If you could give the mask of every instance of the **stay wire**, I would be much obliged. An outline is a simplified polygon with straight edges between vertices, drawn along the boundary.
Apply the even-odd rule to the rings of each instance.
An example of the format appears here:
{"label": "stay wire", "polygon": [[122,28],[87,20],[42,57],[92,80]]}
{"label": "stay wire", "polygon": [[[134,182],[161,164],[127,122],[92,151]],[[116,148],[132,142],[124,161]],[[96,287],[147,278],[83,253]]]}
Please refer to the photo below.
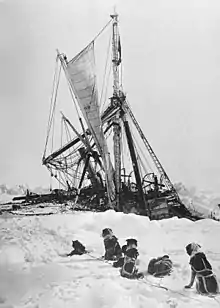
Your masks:
{"label": "stay wire", "polygon": [[57,80],[58,64],[58,58],[56,58],[55,68],[54,73],[53,83],[52,87],[51,100],[49,114],[48,124],[47,128],[47,132],[45,146],[44,155],[45,157],[47,145],[48,144],[49,134],[51,127],[52,120],[53,114],[52,110],[55,103],[54,95],[55,91],[55,88]]}
{"label": "stay wire", "polygon": [[[153,171],[145,155],[144,154],[142,149],[137,140],[137,139],[134,134],[132,130],[131,129],[131,133],[133,137],[135,142],[135,146],[137,153],[138,153],[137,149],[138,147],[138,149],[141,153],[150,171],[153,172]],[[142,164],[143,168],[147,175],[148,172],[146,168],[140,155],[138,154],[138,156],[140,160],[140,161]]]}
{"label": "stay wire", "polygon": [[106,78],[107,68],[109,59],[110,51],[110,45],[112,37],[111,35],[110,35],[108,47],[106,60],[105,65],[104,74],[103,78],[102,89],[100,99],[101,108],[104,102],[104,100],[102,104],[103,92],[104,94],[104,89]]}
{"label": "stay wire", "polygon": [[112,20],[111,18],[108,22],[101,30],[88,45],[92,44],[91,43],[96,41],[98,38],[104,31],[108,26],[111,22],[112,24]]}
{"label": "stay wire", "polygon": [[[55,119],[54,114],[56,106],[57,100],[57,96],[58,90],[60,79],[61,70],[61,66],[59,67],[58,78],[55,91],[54,105],[53,106],[52,113],[53,117],[51,119],[50,130],[52,125],[53,125],[52,140],[52,147],[51,152],[53,149],[54,133]],[[48,133],[48,139],[49,137],[49,131]]]}
{"label": "stay wire", "polygon": [[71,62],[76,60],[88,49],[89,49],[92,44],[94,44],[94,43],[104,31],[108,26],[111,22],[112,24],[112,19],[110,19],[108,23],[102,28],[100,32],[98,32],[98,33],[84,48],[73,58],[68,62]]}
{"label": "stay wire", "polygon": [[[105,95],[104,99],[102,103],[101,110],[103,111],[105,104],[106,104],[107,94],[108,87],[106,85],[105,90],[106,88]],[[108,86],[109,82],[110,76],[112,68],[112,63],[110,63],[109,68],[109,70],[106,83]]]}

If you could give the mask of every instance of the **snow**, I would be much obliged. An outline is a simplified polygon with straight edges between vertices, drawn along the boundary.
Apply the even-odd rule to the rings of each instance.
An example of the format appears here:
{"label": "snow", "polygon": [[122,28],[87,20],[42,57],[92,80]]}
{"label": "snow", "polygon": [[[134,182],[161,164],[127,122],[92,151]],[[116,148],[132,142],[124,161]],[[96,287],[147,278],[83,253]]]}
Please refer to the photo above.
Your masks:
{"label": "snow", "polygon": [[[176,183],[174,185],[183,203],[190,209],[197,212],[200,216],[209,217],[214,217],[220,220],[220,208],[216,205],[220,204],[220,193],[215,193],[211,191],[201,191],[193,187],[189,188],[185,187],[182,183]],[[0,184],[0,204],[3,204],[12,201],[13,198],[19,195],[25,195],[27,188],[32,192],[41,194],[45,193],[49,193],[49,188],[40,187],[30,188],[27,184],[23,184],[17,185],[11,187],[5,184]],[[51,211],[54,212],[54,209]]]}
{"label": "snow", "polygon": [[210,191],[201,191],[195,188],[196,187],[187,188],[181,183],[177,183],[174,185],[179,195],[182,202],[190,209],[197,212],[205,217],[215,217],[216,219],[220,219],[220,210],[217,205],[220,204],[220,197],[219,193],[217,193]]}
{"label": "snow", "polygon": [[17,195],[22,195],[26,194],[27,189],[28,189],[32,192],[39,194],[49,193],[49,189],[48,188],[44,188],[39,186],[32,189],[31,190],[27,184],[23,184],[12,186],[11,186],[4,184],[0,184],[0,203],[4,203],[12,201],[13,198],[19,196]]}
{"label": "snow", "polygon": [[[28,217],[5,214],[0,216],[0,308],[38,308],[58,308],[63,307],[68,308],[72,307],[83,308],[135,308],[139,307],[158,308],[179,307],[177,308],[220,307],[220,298],[215,299],[197,295],[194,288],[185,291],[183,286],[189,283],[190,275],[189,260],[184,247],[191,241],[199,242],[211,263],[217,276],[220,277],[220,244],[216,237],[220,232],[220,222],[207,219],[196,222],[192,222],[188,220],[175,218],[159,221],[149,221],[148,217],[143,217],[132,214],[115,213],[113,210],[102,213],[83,212],[76,212],[65,214],[56,214],[48,216],[32,216]],[[131,281],[120,277],[118,269],[113,268],[110,264],[96,259],[103,255],[103,242],[100,234],[104,227],[111,227],[122,245],[127,237],[136,237],[139,244],[140,262],[139,269],[146,272],[149,260],[162,254],[169,254],[174,263],[174,270],[171,276],[162,279],[146,276],[147,281]],[[92,250],[91,255],[79,256],[65,258],[58,255],[71,250],[71,242],[74,238],[84,243],[88,250]],[[171,291],[167,291],[152,285],[157,284],[168,287]]]}

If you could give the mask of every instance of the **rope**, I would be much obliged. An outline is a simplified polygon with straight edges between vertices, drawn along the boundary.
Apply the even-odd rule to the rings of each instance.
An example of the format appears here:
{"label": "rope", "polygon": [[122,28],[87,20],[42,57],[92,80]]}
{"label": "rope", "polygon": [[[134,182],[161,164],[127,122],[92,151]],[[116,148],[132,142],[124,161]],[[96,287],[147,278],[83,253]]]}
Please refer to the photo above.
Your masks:
{"label": "rope", "polygon": [[[80,116],[77,104],[76,103],[77,99],[74,93],[73,92],[70,81],[68,78],[67,72],[65,71],[67,77],[68,85],[70,92],[73,102],[74,103],[78,118],[80,118]],[[64,66],[63,67],[64,69]]]}
{"label": "rope", "polygon": [[50,185],[50,192],[52,189],[52,179],[51,170],[50,172],[50,179],[49,177]]}
{"label": "rope", "polygon": [[[121,144],[122,152],[121,159],[122,167],[125,168],[125,160],[124,153],[126,152],[125,141],[123,126],[121,126],[121,137],[122,135],[121,140]],[[125,178],[124,177],[124,182],[126,182]]]}
{"label": "rope", "polygon": [[[150,171],[153,172],[153,170],[149,162],[148,161],[146,156],[144,155],[143,150],[139,144],[136,137],[135,136],[131,127],[131,133],[135,142],[134,144],[135,148],[138,147],[138,148],[142,155]],[[142,160],[139,154],[138,155],[138,156],[142,164],[143,168],[146,173],[148,173],[148,172],[145,167],[145,165],[144,165]],[[138,153],[137,149],[136,148],[137,153]]]}
{"label": "rope", "polygon": [[[53,117],[52,120],[51,124],[52,128],[52,132],[51,147],[51,154],[53,151],[54,140],[54,136],[55,122],[55,117]],[[54,105],[55,107],[55,104]]]}
{"label": "rope", "polygon": [[[148,172],[145,166],[141,157],[138,152],[137,147],[138,146],[140,150],[141,152],[141,150],[137,141],[132,130],[132,127],[131,130],[131,134],[135,142],[134,143],[134,147],[136,151],[137,157],[137,158],[140,162],[140,165],[142,165],[142,169],[143,167],[145,173],[149,173]],[[141,168],[140,169],[141,176],[143,179],[143,176]],[[151,169],[147,161],[146,159],[146,163],[148,164],[149,169]],[[143,154],[143,156],[145,160],[145,156]]]}
{"label": "rope", "polygon": [[[107,96],[107,91],[108,87],[106,86],[105,96],[101,107],[101,110],[102,112],[105,105]],[[108,86],[111,71],[112,69],[112,63],[110,63],[109,70],[106,83],[107,83]]]}
{"label": "rope", "polygon": [[[54,133],[54,129],[55,125],[54,114],[56,106],[57,98],[58,89],[59,85],[60,77],[61,70],[61,66],[60,66],[58,75],[58,79],[55,91],[54,103],[52,113],[50,127],[51,130],[51,126],[53,125],[52,131],[53,129],[52,138],[52,144],[51,149],[52,147],[51,151],[51,153],[53,149]],[[49,139],[49,134],[50,130],[49,129],[48,136]]]}
{"label": "rope", "polygon": [[87,49],[92,45],[103,32],[112,21],[112,18],[101,30],[94,38],[94,39],[89,42],[76,56],[69,61],[69,62],[77,60],[86,50]]}
{"label": "rope", "polygon": [[108,264],[112,265],[112,263],[110,261],[106,260],[101,257],[99,257],[99,258],[94,256],[90,254],[90,252],[85,253],[90,256],[92,258],[96,260],[101,261]]}
{"label": "rope", "polygon": [[108,26],[112,21],[112,19],[110,20],[109,21],[101,30],[95,37],[88,45],[89,45],[96,40],[97,40],[97,39],[103,32]]}
{"label": "rope", "polygon": [[104,72],[103,81],[101,94],[100,98],[101,108],[104,103],[104,100],[103,103],[101,103],[102,101],[103,94],[106,77],[107,67],[109,58],[110,50],[111,37],[112,39],[111,35],[110,37],[108,47],[106,60]]}
{"label": "rope", "polygon": [[[135,141],[136,145],[135,143],[135,147],[137,144],[137,146],[139,150],[143,156],[143,158],[145,161],[150,171],[153,172],[153,171],[146,157],[143,152],[142,148],[141,147],[137,141],[136,137],[134,136],[133,132],[131,132]],[[147,173],[147,171],[140,156],[139,154],[139,156],[141,161],[143,165],[143,167],[146,173]]]}
{"label": "rope", "polygon": [[123,93],[123,83],[122,85],[123,81],[122,83],[123,79],[122,81],[123,77],[123,74],[122,76],[123,72],[123,67],[124,66],[120,65],[120,87]]}
{"label": "rope", "polygon": [[161,284],[156,284],[152,283],[145,278],[143,279],[145,280],[140,280],[144,283],[154,287],[162,289],[166,291],[170,291],[169,292],[178,294],[184,297],[186,297],[197,301],[202,302],[201,300],[190,296],[183,293],[182,292],[173,290],[168,288],[168,287],[160,285]]}
{"label": "rope", "polygon": [[[66,132],[67,141],[69,142],[71,139],[69,128],[67,125],[66,121],[64,121],[65,128]],[[69,156],[71,164],[73,163],[73,159],[71,155],[72,153],[71,154],[71,149],[69,149],[69,155],[67,157]]]}
{"label": "rope", "polygon": [[61,119],[61,147],[63,147],[63,128],[64,122],[62,118]]}
{"label": "rope", "polygon": [[[183,293],[182,292],[173,290],[168,288],[168,287],[158,284],[152,283],[146,278],[142,279],[137,279],[137,281],[141,282],[156,288],[159,288],[168,292],[175,293],[173,294],[178,294],[184,297],[197,301],[201,303],[202,302],[201,300],[188,295]],[[96,260],[104,262],[109,264],[112,265],[108,260],[105,260],[101,258],[98,258],[92,255],[88,252],[86,254],[90,256],[92,258]],[[220,307],[220,302],[213,296],[209,296],[207,297],[211,298],[217,302]],[[160,282],[162,280],[161,278]],[[205,294],[204,296],[206,296]]]}
{"label": "rope", "polygon": [[[56,58],[55,67],[54,73],[53,84],[52,88],[51,101],[49,114],[48,125],[47,131],[47,135],[48,137],[48,133],[50,128],[49,129],[51,119],[51,115],[53,103],[54,92],[56,80],[57,78],[58,60],[58,58]],[[47,142],[47,139],[46,140]]]}
{"label": "rope", "polygon": [[57,96],[59,83],[60,79],[61,67],[61,65],[58,70],[58,57],[56,60],[55,72],[54,75],[52,92],[51,96],[51,100],[49,116],[47,132],[46,140],[45,145],[44,156],[45,156],[48,143],[50,130],[51,130],[51,126],[54,119],[54,114],[56,103]]}

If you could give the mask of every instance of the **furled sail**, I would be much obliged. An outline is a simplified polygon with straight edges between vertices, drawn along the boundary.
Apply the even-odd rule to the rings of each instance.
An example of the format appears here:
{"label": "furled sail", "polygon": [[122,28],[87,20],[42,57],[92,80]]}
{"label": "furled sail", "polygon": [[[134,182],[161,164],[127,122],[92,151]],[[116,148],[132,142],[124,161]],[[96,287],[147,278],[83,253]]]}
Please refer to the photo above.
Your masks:
{"label": "furled sail", "polygon": [[67,63],[66,70],[67,71],[71,87],[77,100],[82,113],[95,142],[100,154],[102,157],[104,164],[105,171],[107,184],[111,199],[115,198],[114,197],[114,186],[113,179],[112,166],[108,152],[107,144],[104,135],[101,123],[100,110],[98,102],[98,92],[96,83],[95,66],[94,43],[93,42],[71,60]]}

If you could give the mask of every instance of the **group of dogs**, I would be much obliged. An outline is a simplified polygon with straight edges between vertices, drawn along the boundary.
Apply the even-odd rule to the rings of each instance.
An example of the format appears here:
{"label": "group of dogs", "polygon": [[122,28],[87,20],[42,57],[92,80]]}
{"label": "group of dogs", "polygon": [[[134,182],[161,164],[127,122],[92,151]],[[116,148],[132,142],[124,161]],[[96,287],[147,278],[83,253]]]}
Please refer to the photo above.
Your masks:
{"label": "group of dogs", "polygon": [[[116,236],[115,236],[111,228],[104,228],[101,235],[104,241],[105,253],[102,260],[113,261],[112,265],[116,268],[120,268],[120,275],[125,278],[132,279],[139,279],[144,278],[144,273],[138,271],[138,258],[139,254],[138,249],[138,243],[136,239],[130,238],[126,240],[126,244],[121,247]],[[191,276],[190,283],[184,288],[191,288],[196,278],[196,288],[197,292],[203,295],[218,294],[219,290],[218,282],[216,277],[212,270],[212,266],[207,259],[205,254],[200,250],[201,246],[195,243],[191,243],[186,246],[186,253],[190,256]],[[156,277],[163,277],[171,274],[173,268],[173,264],[168,255],[164,255],[157,258],[151,259],[148,265],[148,273]],[[77,240],[71,242],[74,249],[68,254],[65,256],[82,255],[88,253],[84,245]]]}

